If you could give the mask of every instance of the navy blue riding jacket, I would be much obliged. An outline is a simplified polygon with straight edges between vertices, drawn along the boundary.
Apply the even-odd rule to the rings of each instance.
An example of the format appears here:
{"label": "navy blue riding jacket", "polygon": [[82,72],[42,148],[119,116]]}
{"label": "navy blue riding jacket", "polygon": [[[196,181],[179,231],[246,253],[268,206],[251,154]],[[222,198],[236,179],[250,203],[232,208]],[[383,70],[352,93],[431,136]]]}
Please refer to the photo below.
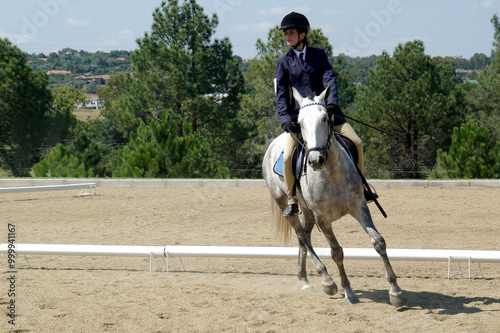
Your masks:
{"label": "navy blue riding jacket", "polygon": [[[330,83],[331,88],[331,92],[325,104],[338,104],[338,92],[336,75],[332,67],[324,50],[307,46],[304,65],[297,58],[292,48],[284,55],[278,59],[275,75],[276,79],[276,104],[279,120],[281,125],[287,122],[296,121],[298,116],[299,106],[292,95],[291,88],[294,87],[305,97],[312,94],[316,96],[320,95]],[[344,116],[335,114],[334,125],[339,125],[346,122]]]}

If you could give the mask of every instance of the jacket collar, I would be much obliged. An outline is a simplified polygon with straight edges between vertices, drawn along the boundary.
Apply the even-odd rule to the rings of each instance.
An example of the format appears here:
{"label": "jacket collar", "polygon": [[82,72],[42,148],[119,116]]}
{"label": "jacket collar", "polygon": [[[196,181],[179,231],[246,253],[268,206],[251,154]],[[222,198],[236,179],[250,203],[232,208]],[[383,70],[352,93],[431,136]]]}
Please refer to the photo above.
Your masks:
{"label": "jacket collar", "polygon": [[304,54],[304,58],[305,60],[305,56],[307,52],[307,48],[308,50],[307,46],[304,46],[304,47],[302,51],[298,51],[298,50],[292,48],[292,50],[295,54],[297,57],[298,58],[299,58],[299,54],[302,53]]}
{"label": "jacket collar", "polygon": [[[291,55],[292,57],[294,53],[294,49],[292,46],[286,54],[286,55],[290,57]],[[308,49],[306,50],[310,50],[310,47],[306,46],[304,46]],[[297,52],[299,52],[298,50]]]}
{"label": "jacket collar", "polygon": [[[288,56],[288,61],[292,67],[295,67],[297,65],[301,68],[305,68],[308,66],[307,63],[302,64],[298,61],[298,57],[294,54],[295,52],[293,48],[289,48],[291,49],[286,53],[287,58]],[[308,52],[310,49],[311,48],[308,48]]]}

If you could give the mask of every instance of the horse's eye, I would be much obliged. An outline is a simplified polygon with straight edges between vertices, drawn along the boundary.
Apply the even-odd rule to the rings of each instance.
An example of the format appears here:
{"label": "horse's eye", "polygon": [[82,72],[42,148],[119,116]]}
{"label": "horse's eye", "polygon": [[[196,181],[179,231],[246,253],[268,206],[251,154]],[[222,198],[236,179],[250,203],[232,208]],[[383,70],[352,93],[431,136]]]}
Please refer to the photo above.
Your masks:
{"label": "horse's eye", "polygon": [[328,118],[326,115],[322,118],[322,122],[327,122]]}

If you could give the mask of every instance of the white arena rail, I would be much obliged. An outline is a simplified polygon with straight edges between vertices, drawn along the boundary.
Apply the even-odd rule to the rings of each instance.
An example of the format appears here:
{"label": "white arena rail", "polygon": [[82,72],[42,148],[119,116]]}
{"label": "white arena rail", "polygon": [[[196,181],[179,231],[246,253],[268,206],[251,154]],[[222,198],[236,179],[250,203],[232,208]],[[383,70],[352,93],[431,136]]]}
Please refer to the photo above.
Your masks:
{"label": "white arena rail", "polygon": [[[149,257],[151,253],[155,256],[164,256],[165,250],[165,246],[136,246],[114,245],[81,245],[59,244],[14,244],[15,248],[14,249],[16,254],[29,255],[57,255],[80,256],[108,256],[143,257]],[[0,253],[6,253],[8,250],[8,244],[0,244]]]}
{"label": "white arena rail", "polygon": [[[468,275],[471,279],[471,263],[477,263],[479,268],[480,273],[473,276],[483,275],[479,263],[500,263],[500,251],[472,250],[418,249],[387,249],[387,254],[391,261],[443,261],[448,262],[448,277],[456,275],[462,275],[460,262],[468,262]],[[227,246],[167,246],[165,249],[167,259],[171,257],[221,257],[244,258],[297,258],[298,254],[298,248],[294,247],[249,247]],[[374,248],[343,248],[344,254],[344,259],[355,260],[382,260]],[[320,259],[331,259],[330,248],[315,248],[316,253]],[[453,261],[458,263],[459,273],[451,275],[451,265]]]}
{"label": "white arena rail", "polygon": [[[185,246],[175,245],[175,246],[165,246],[166,255],[174,257],[221,257],[244,258],[297,258],[298,254],[298,247],[255,247],[233,246]],[[455,261],[460,262],[469,262],[467,261],[482,263],[500,263],[500,251],[464,250],[398,249],[387,249],[387,253],[390,260],[411,261],[448,261],[450,257]],[[379,260],[381,259],[377,252],[372,248],[343,248],[345,259],[358,260]],[[331,259],[330,248],[315,248],[317,255],[322,259]]]}
{"label": "white arena rail", "polygon": [[[256,247],[234,246],[183,246],[179,245],[169,246],[134,246],[112,245],[79,245],[57,244],[14,244],[16,255],[59,255],[82,256],[113,256],[150,257],[150,271],[152,258],[157,257],[162,257],[167,259],[166,267],[168,271],[168,258],[173,257],[204,257],[237,258],[273,258],[278,259],[297,258],[298,252],[298,247]],[[470,263],[500,263],[500,251],[469,250],[423,249],[386,249],[390,260],[403,261],[448,261],[448,276],[450,276],[450,266],[452,262],[468,262],[470,278]],[[344,248],[344,258],[348,260],[380,260],[379,256],[373,248]],[[315,248],[316,252],[320,258],[325,259],[331,258],[329,248]],[[0,254],[8,253],[8,243],[0,244]]]}
{"label": "white arena rail", "polygon": [[89,189],[91,190],[96,188],[96,183],[95,182],[91,183],[70,184],[58,185],[35,186],[19,187],[10,187],[0,188],[0,193],[24,192],[41,191],[67,190],[74,189]]}
{"label": "white arena rail", "polygon": [[[14,244],[14,250],[16,255],[53,255],[76,256],[109,256],[132,257],[150,257],[150,272],[152,269],[152,259],[155,257],[165,257],[165,246],[135,246],[113,245],[81,245],[59,244]],[[4,243],[0,245],[0,254],[8,254],[9,244]]]}

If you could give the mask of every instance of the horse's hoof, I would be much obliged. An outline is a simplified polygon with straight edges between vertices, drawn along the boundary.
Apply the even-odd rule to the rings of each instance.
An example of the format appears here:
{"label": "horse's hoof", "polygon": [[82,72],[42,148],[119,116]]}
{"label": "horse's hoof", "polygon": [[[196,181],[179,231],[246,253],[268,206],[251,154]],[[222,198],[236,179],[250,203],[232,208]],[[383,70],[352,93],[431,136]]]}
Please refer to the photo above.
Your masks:
{"label": "horse's hoof", "polygon": [[331,285],[323,285],[323,292],[324,292],[328,295],[332,296],[336,294],[338,291],[337,285],[334,283]]}
{"label": "horse's hoof", "polygon": [[395,306],[396,307],[401,307],[405,305],[407,301],[402,292],[397,293],[399,294],[393,294],[389,293],[390,301],[391,305]]}
{"label": "horse's hoof", "polygon": [[309,284],[310,285],[304,285],[301,290],[304,293],[314,293],[315,290],[314,290],[313,286]]}
{"label": "horse's hoof", "polygon": [[344,299],[346,305],[352,305],[360,303],[360,302],[357,296],[353,296],[355,297],[346,297],[345,300]]}
{"label": "horse's hoof", "polygon": [[352,290],[345,290],[345,298],[344,300],[346,305],[353,305],[361,302],[359,300],[358,298]]}

